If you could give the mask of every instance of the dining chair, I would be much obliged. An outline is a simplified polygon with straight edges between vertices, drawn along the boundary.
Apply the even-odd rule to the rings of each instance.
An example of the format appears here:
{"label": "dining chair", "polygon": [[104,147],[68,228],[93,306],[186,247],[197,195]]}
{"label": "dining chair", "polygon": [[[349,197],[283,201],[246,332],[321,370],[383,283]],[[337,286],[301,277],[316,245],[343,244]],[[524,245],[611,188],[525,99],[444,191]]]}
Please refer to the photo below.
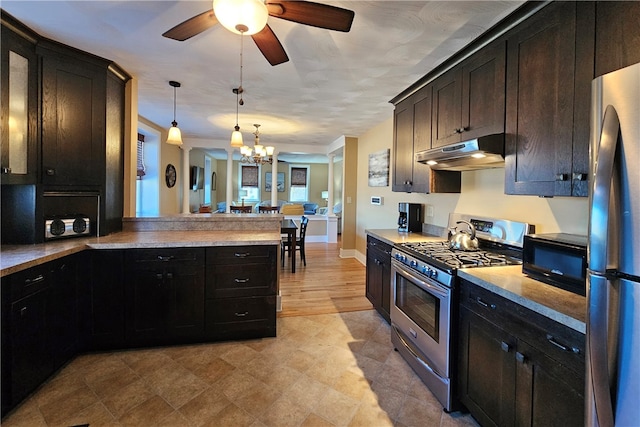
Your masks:
{"label": "dining chair", "polygon": [[244,206],[230,206],[230,212],[233,213],[252,213],[253,207],[254,206],[248,205]]}
{"label": "dining chair", "polygon": [[[296,251],[299,251],[304,266],[306,266],[305,241],[306,231],[309,219],[308,217],[302,215],[301,220],[299,237],[297,237],[295,243],[296,247]],[[281,253],[282,258],[281,260],[283,266],[284,264],[284,257],[289,248],[288,241],[283,239],[281,242]],[[292,262],[297,262],[293,258]]]}
{"label": "dining chair", "polygon": [[259,213],[278,213],[279,211],[279,207],[277,206],[259,206],[258,209],[259,209]]}

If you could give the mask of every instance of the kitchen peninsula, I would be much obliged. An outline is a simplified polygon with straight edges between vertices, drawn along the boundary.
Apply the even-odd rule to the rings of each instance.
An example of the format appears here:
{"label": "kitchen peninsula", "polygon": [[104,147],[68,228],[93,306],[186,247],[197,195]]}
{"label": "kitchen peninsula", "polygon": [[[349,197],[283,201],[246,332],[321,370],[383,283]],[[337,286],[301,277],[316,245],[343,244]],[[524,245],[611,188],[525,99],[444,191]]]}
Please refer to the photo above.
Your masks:
{"label": "kitchen peninsula", "polygon": [[151,218],[123,218],[123,231],[102,237],[64,239],[36,245],[8,245],[2,247],[0,264],[2,277],[2,411],[3,415],[77,354],[92,351],[259,337],[275,336],[281,215],[196,214]]}

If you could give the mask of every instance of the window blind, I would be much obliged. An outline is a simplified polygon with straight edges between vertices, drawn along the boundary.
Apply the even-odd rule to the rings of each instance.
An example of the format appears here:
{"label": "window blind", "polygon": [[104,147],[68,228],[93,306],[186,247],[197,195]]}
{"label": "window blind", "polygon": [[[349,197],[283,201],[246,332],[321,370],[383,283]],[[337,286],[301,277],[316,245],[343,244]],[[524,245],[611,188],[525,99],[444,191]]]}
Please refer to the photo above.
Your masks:
{"label": "window blind", "polygon": [[137,141],[137,178],[140,179],[146,175],[144,163],[144,135],[139,133],[138,132]]}
{"label": "window blind", "polygon": [[241,187],[258,187],[258,166],[242,166],[241,178],[242,180]]}
{"label": "window blind", "polygon": [[301,186],[306,187],[307,183],[307,168],[291,167],[291,186]]}

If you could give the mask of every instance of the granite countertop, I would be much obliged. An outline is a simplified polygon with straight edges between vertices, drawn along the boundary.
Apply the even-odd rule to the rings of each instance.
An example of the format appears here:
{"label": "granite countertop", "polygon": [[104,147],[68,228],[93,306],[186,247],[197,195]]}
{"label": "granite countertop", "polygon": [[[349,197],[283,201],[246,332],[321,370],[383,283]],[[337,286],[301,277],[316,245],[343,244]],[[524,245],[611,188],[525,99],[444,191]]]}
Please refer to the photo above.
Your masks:
{"label": "granite countertop", "polygon": [[411,242],[436,241],[446,240],[444,237],[431,235],[422,233],[401,233],[396,230],[398,229],[368,229],[364,232],[371,236],[391,245],[396,243]]}
{"label": "granite countertop", "polygon": [[[462,269],[457,270],[458,276],[562,324],[582,333],[586,333],[586,298],[530,278],[523,274],[521,265],[511,266]],[[418,233],[400,233],[394,229],[369,229],[364,231],[369,235],[392,245],[396,243],[410,242],[445,240],[445,237]]]}
{"label": "granite countertop", "polygon": [[586,320],[587,302],[585,297],[566,291],[530,278],[522,273],[522,266],[507,266],[466,269],[458,269],[458,276],[549,318],[582,333],[586,333]]}
{"label": "granite countertop", "polygon": [[142,232],[122,232],[103,237],[77,238],[32,245],[3,245],[0,252],[0,277],[20,271],[50,261],[88,249],[123,249],[146,248],[198,247],[250,245],[279,245],[281,240],[279,231],[264,231],[260,230],[246,231],[199,231],[164,231]]}

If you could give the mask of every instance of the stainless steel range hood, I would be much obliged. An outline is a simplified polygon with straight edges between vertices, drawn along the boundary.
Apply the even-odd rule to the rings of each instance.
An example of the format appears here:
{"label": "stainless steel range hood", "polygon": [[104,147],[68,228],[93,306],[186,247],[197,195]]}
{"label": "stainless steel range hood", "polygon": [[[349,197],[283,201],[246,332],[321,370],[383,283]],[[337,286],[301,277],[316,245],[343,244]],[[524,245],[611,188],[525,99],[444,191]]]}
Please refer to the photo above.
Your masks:
{"label": "stainless steel range hood", "polygon": [[415,161],[429,165],[431,169],[438,170],[465,171],[472,170],[504,167],[504,150],[505,134],[494,134],[462,142],[440,147],[422,151],[415,154]]}

